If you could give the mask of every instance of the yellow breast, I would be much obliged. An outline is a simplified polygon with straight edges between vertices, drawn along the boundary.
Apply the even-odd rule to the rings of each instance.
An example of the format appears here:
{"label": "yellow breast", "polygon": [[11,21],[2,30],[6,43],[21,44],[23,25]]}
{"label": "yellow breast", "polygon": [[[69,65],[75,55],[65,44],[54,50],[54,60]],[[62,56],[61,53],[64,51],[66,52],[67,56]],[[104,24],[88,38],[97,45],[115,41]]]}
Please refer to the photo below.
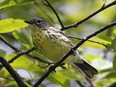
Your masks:
{"label": "yellow breast", "polygon": [[32,35],[33,41],[36,47],[38,52],[42,54],[44,56],[53,61],[55,61],[59,59],[65,54],[69,51],[72,46],[70,40],[65,36],[61,33],[60,32],[56,32],[52,30],[41,30],[37,31],[36,32],[34,31]]}

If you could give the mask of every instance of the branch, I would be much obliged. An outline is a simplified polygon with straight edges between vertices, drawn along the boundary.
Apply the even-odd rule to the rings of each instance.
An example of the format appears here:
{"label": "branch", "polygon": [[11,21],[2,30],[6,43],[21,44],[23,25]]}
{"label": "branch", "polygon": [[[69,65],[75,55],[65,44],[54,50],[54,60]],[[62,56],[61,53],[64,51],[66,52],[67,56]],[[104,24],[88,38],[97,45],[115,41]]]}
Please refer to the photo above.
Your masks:
{"label": "branch", "polygon": [[[25,52],[21,52],[9,60],[8,63],[11,63],[15,60],[21,56],[25,54],[27,54],[31,52],[33,52],[31,51],[35,49],[36,48],[32,48],[30,49]],[[1,66],[0,64],[0,69],[3,68],[2,64]]]}
{"label": "branch", "polygon": [[30,54],[25,54],[28,56],[32,58],[41,62],[46,63],[49,65],[49,64],[53,64],[53,63],[42,59],[36,56],[34,56]]}
{"label": "branch", "polygon": [[85,87],[81,82],[81,81],[76,80],[76,83],[81,87]]}
{"label": "branch", "polygon": [[8,63],[11,63],[18,58],[23,55],[26,55],[36,49],[35,48],[35,47],[32,48],[24,52],[21,52],[15,56],[10,60],[9,59]]}
{"label": "branch", "polygon": [[86,78],[87,81],[90,85],[90,87],[95,87],[95,86],[90,79]]}
{"label": "branch", "polygon": [[63,29],[65,28],[59,16],[55,10],[52,6],[48,1],[49,0],[42,0],[44,1],[48,4],[46,5],[49,6],[52,10],[56,16],[60,24]]}
{"label": "branch", "polygon": [[0,57],[0,61],[2,64],[7,70],[10,74],[15,80],[18,86],[21,87],[27,87],[26,83],[25,85],[24,83],[17,72],[12,68],[6,60],[2,57]]}
{"label": "branch", "polygon": [[80,21],[73,24],[67,26],[61,29],[62,30],[64,30],[74,27],[74,28],[79,26],[81,24],[94,16],[100,12],[108,8],[109,7],[114,6],[112,5],[116,5],[116,0],[114,0],[114,1],[107,5],[106,6],[104,5],[99,9],[85,18]]}
{"label": "branch", "polygon": [[0,76],[0,78],[2,78],[8,80],[14,81],[14,79],[13,78],[3,77],[5,76]]}
{"label": "branch", "polygon": [[[18,52],[20,53],[15,56],[10,60],[9,59],[9,63],[11,63],[19,57],[23,55],[25,55],[39,61],[45,63],[50,64],[54,64],[51,62],[49,62],[40,58],[36,56],[34,56],[30,54],[29,53],[35,50],[35,47],[32,48],[24,52],[21,52],[20,50],[13,46],[9,43],[0,35],[0,39],[7,45],[16,52]],[[0,65],[0,69],[4,66]]]}
{"label": "branch", "polygon": [[[91,42],[102,45],[103,46],[107,48],[109,47],[109,46],[103,43],[91,40],[86,40],[90,42]],[[82,39],[74,36],[66,35],[70,38],[74,38],[75,39],[82,40]]]}
{"label": "branch", "polygon": [[[15,56],[8,61],[8,63],[12,63],[13,62],[21,56],[24,55],[26,55],[32,58],[44,63],[51,64],[52,64],[52,63],[44,60],[38,57],[34,56],[33,56],[30,54],[29,53],[33,51],[34,49],[35,51],[35,47],[32,48],[24,52],[20,52]],[[0,69],[3,68],[2,64],[1,66],[0,64]]]}
{"label": "branch", "polygon": [[116,22],[114,22],[110,24],[105,26],[105,27],[100,28],[99,30],[95,32],[90,35],[89,35],[81,40],[80,42],[73,47],[72,46],[72,50],[71,48],[67,54],[66,54],[58,61],[52,66],[51,66],[47,72],[43,74],[43,76],[39,79],[37,81],[34,85],[33,87],[38,87],[38,85],[40,85],[43,80],[48,77],[48,76],[51,72],[55,71],[55,68],[59,66],[66,58],[70,55],[79,47],[85,42],[89,39],[104,31],[111,27],[115,26],[116,24]]}
{"label": "branch", "polygon": [[20,50],[19,50],[10,44],[0,35],[0,39],[7,45],[11,48],[16,52],[20,52]]}

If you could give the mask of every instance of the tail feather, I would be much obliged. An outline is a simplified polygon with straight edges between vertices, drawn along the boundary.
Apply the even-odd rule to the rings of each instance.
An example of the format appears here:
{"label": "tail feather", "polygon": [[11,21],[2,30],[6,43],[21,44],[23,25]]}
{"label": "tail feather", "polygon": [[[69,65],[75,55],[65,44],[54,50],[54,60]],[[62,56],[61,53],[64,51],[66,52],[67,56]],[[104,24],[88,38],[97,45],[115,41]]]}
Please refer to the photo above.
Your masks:
{"label": "tail feather", "polygon": [[93,78],[94,75],[99,73],[98,72],[93,66],[92,66],[85,61],[83,59],[82,62],[74,63],[88,78]]}

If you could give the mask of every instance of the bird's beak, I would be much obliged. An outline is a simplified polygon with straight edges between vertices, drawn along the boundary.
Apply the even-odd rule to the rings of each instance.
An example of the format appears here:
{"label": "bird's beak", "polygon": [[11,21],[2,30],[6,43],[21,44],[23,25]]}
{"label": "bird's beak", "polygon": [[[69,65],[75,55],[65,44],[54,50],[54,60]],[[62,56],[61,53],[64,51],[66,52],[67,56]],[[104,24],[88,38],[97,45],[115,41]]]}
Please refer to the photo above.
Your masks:
{"label": "bird's beak", "polygon": [[33,19],[31,20],[27,20],[23,22],[30,24],[34,24],[35,22]]}
{"label": "bird's beak", "polygon": [[29,20],[23,21],[26,23],[31,24],[33,23]]}

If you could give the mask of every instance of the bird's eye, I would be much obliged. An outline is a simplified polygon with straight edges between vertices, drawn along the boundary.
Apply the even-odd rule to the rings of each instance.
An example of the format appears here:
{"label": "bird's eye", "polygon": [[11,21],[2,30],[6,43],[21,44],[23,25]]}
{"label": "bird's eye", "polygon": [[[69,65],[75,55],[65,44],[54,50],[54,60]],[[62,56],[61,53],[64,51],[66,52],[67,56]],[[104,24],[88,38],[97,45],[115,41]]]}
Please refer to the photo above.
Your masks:
{"label": "bird's eye", "polygon": [[38,20],[35,22],[39,23],[42,21],[40,20]]}

